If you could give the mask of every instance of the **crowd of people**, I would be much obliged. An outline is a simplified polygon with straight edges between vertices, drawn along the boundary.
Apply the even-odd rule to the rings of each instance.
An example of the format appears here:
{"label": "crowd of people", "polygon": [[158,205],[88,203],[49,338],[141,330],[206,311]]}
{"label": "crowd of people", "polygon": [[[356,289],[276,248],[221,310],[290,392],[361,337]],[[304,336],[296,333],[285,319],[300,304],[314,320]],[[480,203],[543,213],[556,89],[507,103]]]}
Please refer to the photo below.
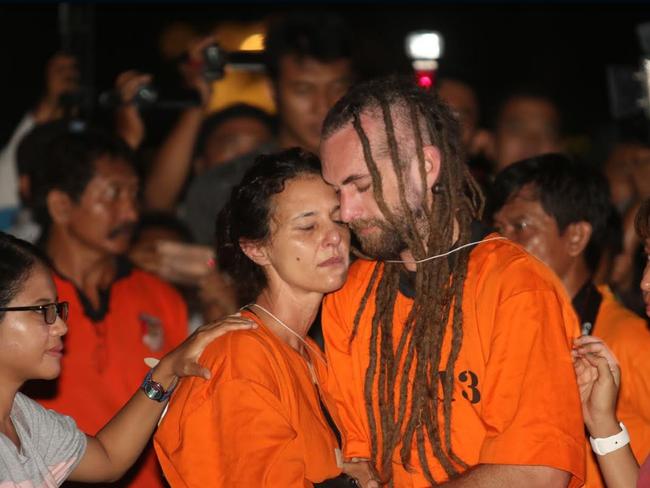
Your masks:
{"label": "crowd of people", "polygon": [[113,487],[336,487],[525,486],[650,487],[650,244],[650,140],[622,138],[603,162],[577,160],[564,144],[561,107],[542,88],[523,84],[500,102],[492,127],[482,127],[479,100],[470,82],[459,76],[443,76],[430,91],[406,75],[363,80],[355,65],[355,38],[340,16],[297,13],[273,19],[266,32],[264,57],[276,114],[242,102],[210,113],[214,84],[203,73],[203,51],[217,40],[211,35],[191,41],[180,70],[187,87],[197,93],[197,104],[183,109],[166,137],[143,165],[146,125],[134,97],[152,75],[130,70],[116,76],[114,125],[106,128],[80,118],[62,97],[78,88],[78,62],[69,53],[52,56],[46,68],[46,92],[36,107],[28,111],[0,154],[0,486],[24,488],[100,482]]}

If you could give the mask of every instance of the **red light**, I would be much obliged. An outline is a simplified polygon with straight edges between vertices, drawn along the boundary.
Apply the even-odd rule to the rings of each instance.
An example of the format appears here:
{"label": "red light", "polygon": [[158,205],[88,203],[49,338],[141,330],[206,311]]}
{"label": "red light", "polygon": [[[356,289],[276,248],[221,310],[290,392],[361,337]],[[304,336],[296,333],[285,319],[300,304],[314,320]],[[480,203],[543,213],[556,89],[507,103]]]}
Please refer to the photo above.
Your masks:
{"label": "red light", "polygon": [[419,76],[417,81],[419,86],[427,89],[431,87],[433,83],[433,81],[431,77],[427,75],[423,75]]}
{"label": "red light", "polygon": [[416,69],[415,71],[416,81],[417,85],[425,90],[431,90],[434,86],[436,82],[436,69]]}

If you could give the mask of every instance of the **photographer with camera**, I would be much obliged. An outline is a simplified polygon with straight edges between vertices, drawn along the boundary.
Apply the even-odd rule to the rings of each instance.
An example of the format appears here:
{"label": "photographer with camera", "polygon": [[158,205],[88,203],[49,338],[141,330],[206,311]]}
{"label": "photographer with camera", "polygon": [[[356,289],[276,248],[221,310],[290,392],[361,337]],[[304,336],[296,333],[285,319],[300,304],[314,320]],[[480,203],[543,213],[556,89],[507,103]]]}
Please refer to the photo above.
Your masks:
{"label": "photographer with camera", "polygon": [[214,36],[207,36],[192,43],[189,47],[186,62],[180,65],[180,70],[186,84],[189,88],[194,89],[199,96],[200,104],[184,110],[175,126],[160,148],[145,183],[144,196],[146,206],[152,209],[161,210],[173,210],[184,184],[192,170],[194,148],[204,120],[212,94],[212,85],[203,75],[203,54],[206,48],[216,42]]}
{"label": "photographer with camera", "polygon": [[119,74],[115,83],[115,91],[119,99],[119,104],[115,110],[115,128],[116,134],[120,137],[134,150],[138,149],[144,138],[145,134],[145,126],[140,114],[139,109],[134,100],[140,90],[152,82],[152,77],[148,74],[144,74],[134,70],[129,70]]}
{"label": "photographer with camera", "polygon": [[[208,161],[190,184],[184,204],[184,217],[198,242],[212,245],[215,217],[227,199],[231,189],[251,165],[257,153],[298,146],[317,153],[322,122],[327,111],[348,88],[354,79],[353,58],[354,42],[351,32],[342,18],[331,13],[292,13],[272,20],[265,41],[265,61],[270,81],[270,89],[276,102],[278,118],[277,136],[273,144],[261,145],[257,151],[229,161],[212,164]],[[172,209],[190,170],[192,150],[202,121],[202,112],[198,109],[186,111],[168,139],[164,144],[145,184],[145,202],[149,207],[157,209]],[[190,67],[201,59],[200,54],[214,39],[206,38],[190,49]],[[207,102],[204,84],[193,78],[202,97]]]}
{"label": "photographer with camera", "polygon": [[48,61],[45,70],[45,92],[33,110],[26,113],[14,131],[9,141],[0,154],[0,230],[8,230],[15,224],[20,207],[19,182],[16,160],[16,149],[22,138],[36,126],[62,118],[65,112],[61,97],[65,94],[75,92],[79,85],[79,72],[75,57],[62,52],[54,54]]}

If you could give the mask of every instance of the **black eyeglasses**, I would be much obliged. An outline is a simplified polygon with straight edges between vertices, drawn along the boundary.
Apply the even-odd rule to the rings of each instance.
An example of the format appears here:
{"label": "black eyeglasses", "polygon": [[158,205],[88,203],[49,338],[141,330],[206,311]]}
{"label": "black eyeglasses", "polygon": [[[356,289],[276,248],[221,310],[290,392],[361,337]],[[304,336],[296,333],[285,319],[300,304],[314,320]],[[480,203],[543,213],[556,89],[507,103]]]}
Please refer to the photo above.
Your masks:
{"label": "black eyeglasses", "polygon": [[43,314],[46,324],[51,325],[55,323],[57,315],[64,321],[67,321],[69,306],[68,302],[59,302],[57,303],[51,303],[43,305],[26,306],[16,307],[0,307],[0,312],[17,311],[36,311]]}

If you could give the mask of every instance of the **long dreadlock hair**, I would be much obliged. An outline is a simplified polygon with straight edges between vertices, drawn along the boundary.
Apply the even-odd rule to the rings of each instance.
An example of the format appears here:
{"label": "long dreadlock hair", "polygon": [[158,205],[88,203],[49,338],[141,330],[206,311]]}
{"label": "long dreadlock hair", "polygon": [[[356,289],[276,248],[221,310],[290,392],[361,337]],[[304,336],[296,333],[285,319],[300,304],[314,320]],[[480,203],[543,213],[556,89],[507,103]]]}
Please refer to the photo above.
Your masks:
{"label": "long dreadlock hair", "polygon": [[[393,327],[394,307],[398,293],[401,265],[393,263],[377,263],[354,320],[353,341],[370,296],[375,288],[375,312],[371,323],[370,358],[365,377],[365,405],[371,433],[372,458],[386,480],[392,478],[392,460],[396,447],[401,443],[400,458],[403,465],[408,467],[414,440],[423,472],[430,483],[436,484],[425,454],[426,442],[450,478],[467,466],[454,452],[451,443],[452,396],[455,373],[454,369],[463,339],[462,297],[470,250],[466,249],[453,254],[447,259],[439,259],[417,264],[414,301],[398,341],[394,343]],[[323,139],[352,123],[362,145],[364,157],[372,180],[374,197],[385,219],[417,260],[446,251],[454,246],[468,243],[471,238],[471,221],[481,217],[484,201],[480,189],[468,171],[461,146],[459,125],[449,108],[436,96],[422,90],[410,80],[392,77],[367,82],[354,87],[333,108],[324,122]],[[397,215],[385,202],[381,176],[370,139],[362,124],[361,114],[383,121],[387,147],[398,184],[401,215]],[[423,203],[423,217],[407,204],[408,162],[417,154],[423,196],[427,191],[424,149],[427,144],[439,149],[441,160],[440,173],[429,204]],[[446,361],[443,355],[443,344],[447,338],[451,345]],[[439,398],[442,398],[442,419],[439,419]],[[426,227],[416,225],[417,219],[426,221]],[[440,420],[444,426],[444,433],[439,430]]]}

